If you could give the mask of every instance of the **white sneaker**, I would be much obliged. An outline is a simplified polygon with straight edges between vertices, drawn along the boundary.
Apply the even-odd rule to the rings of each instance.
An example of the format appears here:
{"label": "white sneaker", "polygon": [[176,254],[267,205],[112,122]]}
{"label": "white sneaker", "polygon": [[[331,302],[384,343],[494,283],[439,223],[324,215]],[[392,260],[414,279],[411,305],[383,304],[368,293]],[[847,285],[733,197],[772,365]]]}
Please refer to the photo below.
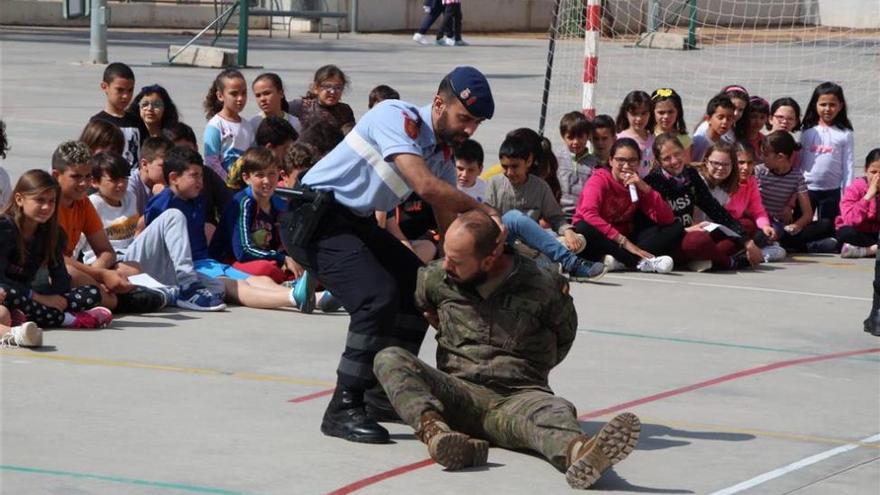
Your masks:
{"label": "white sneaker", "polygon": [[413,36],[413,40],[422,45],[428,45],[432,44],[432,41],[431,41],[424,35],[417,32]]}
{"label": "white sneaker", "polygon": [[606,255],[603,260],[608,272],[621,271],[627,270],[627,266],[623,263],[617,260],[611,255]]}
{"label": "white sneaker", "polygon": [[436,40],[436,44],[443,46],[455,46],[455,40],[451,38],[445,37],[439,40]]}
{"label": "white sneaker", "polygon": [[0,337],[0,346],[40,347],[42,344],[42,329],[37,326],[35,322],[26,322],[18,326],[11,327],[10,331]]}
{"label": "white sneaker", "polygon": [[765,262],[777,262],[782,261],[786,258],[787,254],[786,250],[776,243],[774,243],[765,247],[761,249],[764,261]]}
{"label": "white sneaker", "polygon": [[869,248],[856,246],[847,243],[843,243],[840,254],[841,258],[861,258],[868,257],[869,253]]}
{"label": "white sneaker", "polygon": [[[572,250],[571,251],[576,254],[580,253],[585,249],[586,245],[586,239],[582,234],[577,233],[575,234],[579,240],[582,247],[576,251]],[[566,249],[569,249],[565,241],[565,236],[558,236],[557,239]]]}
{"label": "white sneaker", "polygon": [[709,260],[694,260],[687,263],[687,267],[690,271],[700,273],[708,271],[712,266],[712,262]]}
{"label": "white sneaker", "polygon": [[663,274],[671,272],[674,267],[674,263],[671,257],[667,256],[655,256],[657,257],[644,259],[639,262],[637,266],[637,269],[642,272],[653,272]]}

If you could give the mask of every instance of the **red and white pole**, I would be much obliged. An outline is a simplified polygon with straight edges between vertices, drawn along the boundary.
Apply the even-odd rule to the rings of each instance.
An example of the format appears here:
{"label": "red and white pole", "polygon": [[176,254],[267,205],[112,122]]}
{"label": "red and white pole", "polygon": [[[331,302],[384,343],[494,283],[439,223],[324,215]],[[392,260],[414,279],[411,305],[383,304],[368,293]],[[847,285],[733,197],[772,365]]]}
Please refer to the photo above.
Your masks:
{"label": "red and white pole", "polygon": [[594,118],[596,114],[595,103],[595,92],[597,80],[598,60],[598,43],[601,33],[601,11],[600,0],[586,0],[587,7],[585,29],[585,43],[582,104],[583,113],[590,119]]}

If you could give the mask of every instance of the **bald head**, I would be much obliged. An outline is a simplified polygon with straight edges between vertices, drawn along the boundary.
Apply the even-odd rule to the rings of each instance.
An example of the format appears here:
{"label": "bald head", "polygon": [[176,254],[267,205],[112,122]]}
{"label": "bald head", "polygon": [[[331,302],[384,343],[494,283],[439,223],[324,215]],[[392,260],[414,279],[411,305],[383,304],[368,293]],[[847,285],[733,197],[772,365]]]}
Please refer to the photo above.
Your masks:
{"label": "bald head", "polygon": [[500,230],[497,224],[484,212],[477,210],[471,210],[457,217],[450,226],[447,232],[446,239],[461,246],[466,243],[471,245],[473,257],[481,259],[493,253],[497,246],[497,241],[500,235]]}

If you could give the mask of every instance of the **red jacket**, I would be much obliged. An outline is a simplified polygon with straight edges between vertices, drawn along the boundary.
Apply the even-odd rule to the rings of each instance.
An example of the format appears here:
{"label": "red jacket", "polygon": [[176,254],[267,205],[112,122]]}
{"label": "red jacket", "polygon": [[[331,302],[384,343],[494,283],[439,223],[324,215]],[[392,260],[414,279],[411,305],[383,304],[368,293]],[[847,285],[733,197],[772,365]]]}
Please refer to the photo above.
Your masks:
{"label": "red jacket", "polygon": [[870,201],[865,201],[864,197],[868,189],[868,182],[866,178],[862,177],[853,181],[845,190],[840,202],[840,214],[835,221],[835,229],[847,226],[853,227],[860,232],[874,234],[880,232],[880,216],[878,216],[878,203],[880,196],[876,196]]}
{"label": "red jacket", "polygon": [[629,235],[633,228],[632,219],[638,209],[654,222],[661,225],[671,224],[675,219],[673,212],[661,195],[652,189],[648,193],[638,192],[639,201],[635,204],[631,200],[629,190],[615,179],[609,168],[598,168],[593,173],[584,186],[572,219],[572,224],[583,221],[593,226],[613,241],[619,234]]}

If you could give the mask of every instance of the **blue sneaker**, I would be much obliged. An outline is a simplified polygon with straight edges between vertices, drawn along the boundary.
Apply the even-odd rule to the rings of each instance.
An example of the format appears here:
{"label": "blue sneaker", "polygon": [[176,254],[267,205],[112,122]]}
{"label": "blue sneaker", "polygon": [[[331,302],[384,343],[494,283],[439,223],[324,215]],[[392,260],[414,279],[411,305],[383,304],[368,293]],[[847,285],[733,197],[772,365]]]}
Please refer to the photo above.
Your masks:
{"label": "blue sneaker", "polygon": [[569,276],[570,280],[579,281],[596,281],[603,277],[607,272],[607,268],[604,263],[595,263],[583,259],[579,259],[573,269],[569,271]]}
{"label": "blue sneaker", "polygon": [[218,297],[212,293],[200,283],[194,282],[180,289],[177,299],[177,306],[186,309],[197,311],[221,311],[227,308],[225,303]]}
{"label": "blue sneaker", "polygon": [[307,270],[295,283],[291,293],[291,298],[302,313],[310,314],[314,311],[316,304],[315,287],[316,281]]}
{"label": "blue sneaker", "polygon": [[343,305],[341,301],[337,298],[329,291],[325,290],[322,296],[317,304],[318,309],[325,313],[335,312],[343,309]]}

